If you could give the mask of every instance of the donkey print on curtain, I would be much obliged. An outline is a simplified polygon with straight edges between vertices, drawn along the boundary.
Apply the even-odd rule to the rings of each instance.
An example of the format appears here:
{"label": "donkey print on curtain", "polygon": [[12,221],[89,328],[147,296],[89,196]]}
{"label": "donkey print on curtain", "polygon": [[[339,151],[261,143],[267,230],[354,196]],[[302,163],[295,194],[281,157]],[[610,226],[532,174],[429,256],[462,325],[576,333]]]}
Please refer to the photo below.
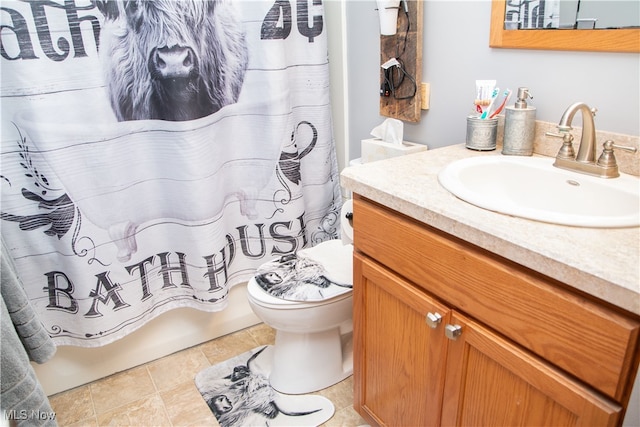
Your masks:
{"label": "donkey print on curtain", "polygon": [[57,345],[100,346],[118,339],[169,309],[188,306],[208,311],[223,310],[231,286],[248,280],[258,266],[267,261],[337,236],[341,199],[330,112],[327,40],[320,0],[227,1],[223,0],[4,0],[1,7],[2,197],[2,235],[28,294]]}

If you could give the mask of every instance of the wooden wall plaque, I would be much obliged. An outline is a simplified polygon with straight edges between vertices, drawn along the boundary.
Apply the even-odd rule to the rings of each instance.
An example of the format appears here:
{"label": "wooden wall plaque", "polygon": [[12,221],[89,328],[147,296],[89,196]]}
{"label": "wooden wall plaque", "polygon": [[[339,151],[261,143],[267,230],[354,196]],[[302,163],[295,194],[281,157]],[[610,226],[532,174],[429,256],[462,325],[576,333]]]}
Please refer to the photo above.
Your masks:
{"label": "wooden wall plaque", "polygon": [[[405,77],[405,81],[397,88],[396,93],[389,96],[380,96],[380,115],[410,122],[419,122],[421,117],[421,97],[423,28],[423,0],[402,0],[398,14],[397,31],[395,35],[388,36],[380,35],[380,65],[393,58],[399,58],[406,72],[415,82],[415,96],[409,99],[395,99],[411,95],[414,91],[414,86],[409,77]],[[380,67],[380,82],[382,87],[385,77],[385,70]],[[408,7],[408,16],[405,12],[404,5],[405,1]],[[409,21],[407,26],[407,17]]]}

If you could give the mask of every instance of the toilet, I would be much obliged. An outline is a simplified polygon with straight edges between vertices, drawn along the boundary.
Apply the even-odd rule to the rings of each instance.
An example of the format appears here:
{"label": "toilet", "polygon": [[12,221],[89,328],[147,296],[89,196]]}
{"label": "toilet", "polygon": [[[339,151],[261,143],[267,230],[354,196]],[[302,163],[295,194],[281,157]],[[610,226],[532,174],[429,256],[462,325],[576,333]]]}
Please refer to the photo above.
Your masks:
{"label": "toilet", "polygon": [[[341,239],[326,241],[314,246],[263,264],[247,284],[248,301],[256,316],[276,331],[275,343],[272,353],[272,365],[269,379],[271,387],[284,394],[304,394],[323,389],[339,382],[351,375],[353,370],[352,315],[352,257],[353,251],[351,222],[345,219]],[[343,214],[352,206],[348,201],[343,208]]]}

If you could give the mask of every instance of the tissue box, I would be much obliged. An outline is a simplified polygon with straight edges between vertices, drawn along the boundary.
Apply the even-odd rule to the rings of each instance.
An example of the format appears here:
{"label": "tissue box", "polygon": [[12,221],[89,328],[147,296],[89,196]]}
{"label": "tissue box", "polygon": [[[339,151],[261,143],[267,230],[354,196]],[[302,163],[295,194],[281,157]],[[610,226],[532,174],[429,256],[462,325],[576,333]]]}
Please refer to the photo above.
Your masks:
{"label": "tissue box", "polygon": [[403,141],[402,145],[385,142],[378,138],[362,139],[361,142],[361,152],[362,162],[365,163],[419,152],[429,149],[426,145]]}

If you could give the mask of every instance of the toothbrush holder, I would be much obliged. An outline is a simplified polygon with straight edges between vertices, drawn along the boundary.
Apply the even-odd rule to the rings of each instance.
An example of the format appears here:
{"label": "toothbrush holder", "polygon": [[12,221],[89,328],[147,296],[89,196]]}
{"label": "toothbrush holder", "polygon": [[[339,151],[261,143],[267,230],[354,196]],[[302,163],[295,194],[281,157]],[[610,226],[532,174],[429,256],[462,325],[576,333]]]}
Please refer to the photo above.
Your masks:
{"label": "toothbrush holder", "polygon": [[466,142],[466,148],[481,151],[489,151],[497,149],[496,148],[498,117],[491,119],[481,119],[477,116],[470,116],[467,117]]}

